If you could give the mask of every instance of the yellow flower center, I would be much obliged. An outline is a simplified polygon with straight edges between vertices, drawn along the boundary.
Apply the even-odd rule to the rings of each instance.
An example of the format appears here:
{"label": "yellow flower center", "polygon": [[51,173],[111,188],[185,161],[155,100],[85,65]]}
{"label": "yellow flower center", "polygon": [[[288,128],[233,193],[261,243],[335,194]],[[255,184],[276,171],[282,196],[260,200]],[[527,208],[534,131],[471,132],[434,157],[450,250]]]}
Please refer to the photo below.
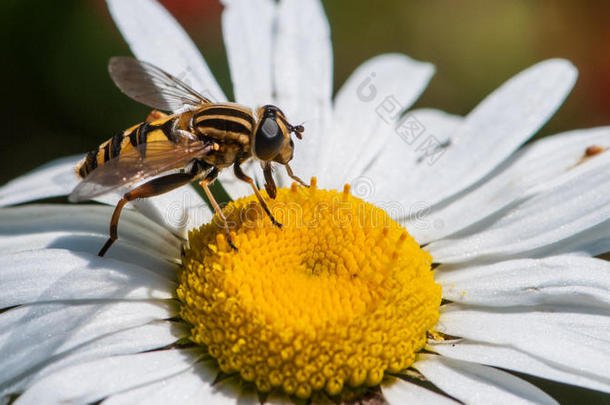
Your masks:
{"label": "yellow flower center", "polygon": [[324,390],[331,395],[340,394],[346,384],[352,387],[378,385],[386,372],[398,372],[410,366],[426,342],[426,332],[437,323],[442,288],[434,282],[430,255],[421,248],[402,226],[394,221],[382,210],[351,195],[347,185],[343,193],[316,189],[312,178],[312,188],[279,189],[275,200],[267,200],[274,217],[283,225],[282,230],[272,224],[254,197],[243,198],[230,204],[224,211],[232,230],[237,252],[232,251],[227,244],[220,222],[214,221],[190,233],[177,292],[182,304],[180,316],[192,325],[190,340],[206,347],[224,373],[239,373],[244,380],[254,383],[261,393],[280,388],[290,395],[308,399],[316,391]]}

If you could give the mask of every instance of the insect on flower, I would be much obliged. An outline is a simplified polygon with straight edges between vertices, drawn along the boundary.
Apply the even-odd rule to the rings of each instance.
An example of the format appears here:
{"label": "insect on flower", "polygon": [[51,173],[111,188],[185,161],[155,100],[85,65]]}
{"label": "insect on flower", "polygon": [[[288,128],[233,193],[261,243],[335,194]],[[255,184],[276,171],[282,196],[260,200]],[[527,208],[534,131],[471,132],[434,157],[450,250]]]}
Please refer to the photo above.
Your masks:
{"label": "insect on flower", "polygon": [[[133,99],[155,109],[166,111],[182,110],[184,112],[168,115],[159,111],[153,111],[145,122],[133,126],[114,136],[86,155],[76,168],[77,174],[82,180],[75,188],[68,199],[73,202],[87,200],[123,188],[127,188],[145,179],[155,177],[125,193],[116,206],[110,222],[109,238],[97,255],[103,256],[117,238],[117,228],[121,211],[125,204],[139,198],[146,198],[162,194],[193,181],[199,182],[222,222],[230,247],[237,250],[232,241],[226,219],[208,187],[217,177],[220,170],[232,165],[236,177],[250,184],[258,200],[274,225],[282,227],[274,218],[253,179],[244,173],[240,165],[251,158],[259,159],[264,173],[266,190],[271,198],[275,198],[276,188],[272,175],[272,162],[284,165],[290,177],[301,184],[307,186],[301,179],[294,175],[289,165],[295,147],[290,133],[301,139],[304,129],[302,125],[292,126],[278,107],[271,105],[260,106],[254,115],[249,108],[233,103],[214,103],[175,77],[148,63],[129,57],[115,57],[110,60],[109,71],[111,77],[120,90]],[[156,177],[170,171],[174,172]]]}

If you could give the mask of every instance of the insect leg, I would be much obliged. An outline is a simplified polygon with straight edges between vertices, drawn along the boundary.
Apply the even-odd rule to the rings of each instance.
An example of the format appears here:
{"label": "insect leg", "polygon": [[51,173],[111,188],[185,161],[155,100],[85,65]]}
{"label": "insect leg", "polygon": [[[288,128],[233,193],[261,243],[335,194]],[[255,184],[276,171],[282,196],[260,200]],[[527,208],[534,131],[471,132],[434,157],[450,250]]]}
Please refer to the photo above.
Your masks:
{"label": "insect leg", "polygon": [[197,173],[176,173],[157,178],[143,184],[124,194],[117,204],[113,213],[110,224],[109,238],[97,255],[102,257],[118,237],[117,232],[119,219],[122,209],[127,202],[140,198],[147,198],[165,193],[190,182],[197,176]]}
{"label": "insect leg", "polygon": [[272,168],[271,163],[267,162],[262,164],[265,181],[265,188],[269,196],[273,199],[275,199],[277,194],[276,191],[276,185],[272,173]]}
{"label": "insect leg", "polygon": [[241,168],[239,162],[236,162],[233,167],[234,167],[234,172],[236,176],[241,180],[249,183],[254,191],[257,198],[273,224],[281,229],[282,225],[276,221],[269,209],[266,203],[255,184],[253,179],[245,174]]}
{"label": "insect leg", "polygon": [[209,185],[215,180],[218,175],[219,171],[215,166],[208,174],[200,183],[215,211],[215,212],[221,220],[227,237],[227,241],[230,246],[233,250],[238,251],[232,240],[226,218],[223,213],[219,205],[215,199],[213,195],[209,189]]}
{"label": "insect leg", "polygon": [[288,176],[299,183],[305,187],[309,187],[310,186],[297,176],[295,175],[294,174],[290,166],[286,162],[285,166]]}

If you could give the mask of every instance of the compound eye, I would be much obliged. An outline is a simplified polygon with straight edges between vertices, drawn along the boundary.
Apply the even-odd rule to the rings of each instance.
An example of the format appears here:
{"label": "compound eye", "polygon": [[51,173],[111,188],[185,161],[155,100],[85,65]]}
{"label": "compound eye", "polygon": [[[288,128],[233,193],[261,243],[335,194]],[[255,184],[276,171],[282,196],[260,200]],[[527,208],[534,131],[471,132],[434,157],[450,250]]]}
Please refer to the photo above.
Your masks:
{"label": "compound eye", "polygon": [[284,136],[279,126],[274,118],[264,118],[259,126],[255,135],[254,152],[257,157],[262,160],[271,160],[279,153],[282,147],[284,139]]}

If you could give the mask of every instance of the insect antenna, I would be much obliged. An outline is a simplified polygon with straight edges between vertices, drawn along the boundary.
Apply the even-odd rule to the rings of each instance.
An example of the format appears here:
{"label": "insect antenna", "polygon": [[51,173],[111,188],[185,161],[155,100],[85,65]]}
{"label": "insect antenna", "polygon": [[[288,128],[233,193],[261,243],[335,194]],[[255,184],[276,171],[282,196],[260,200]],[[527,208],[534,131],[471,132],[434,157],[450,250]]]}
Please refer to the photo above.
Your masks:
{"label": "insect antenna", "polygon": [[305,130],[303,125],[304,123],[303,121],[302,123],[295,126],[288,124],[288,129],[295,134],[298,139],[301,140],[302,138],[302,134],[304,131]]}

